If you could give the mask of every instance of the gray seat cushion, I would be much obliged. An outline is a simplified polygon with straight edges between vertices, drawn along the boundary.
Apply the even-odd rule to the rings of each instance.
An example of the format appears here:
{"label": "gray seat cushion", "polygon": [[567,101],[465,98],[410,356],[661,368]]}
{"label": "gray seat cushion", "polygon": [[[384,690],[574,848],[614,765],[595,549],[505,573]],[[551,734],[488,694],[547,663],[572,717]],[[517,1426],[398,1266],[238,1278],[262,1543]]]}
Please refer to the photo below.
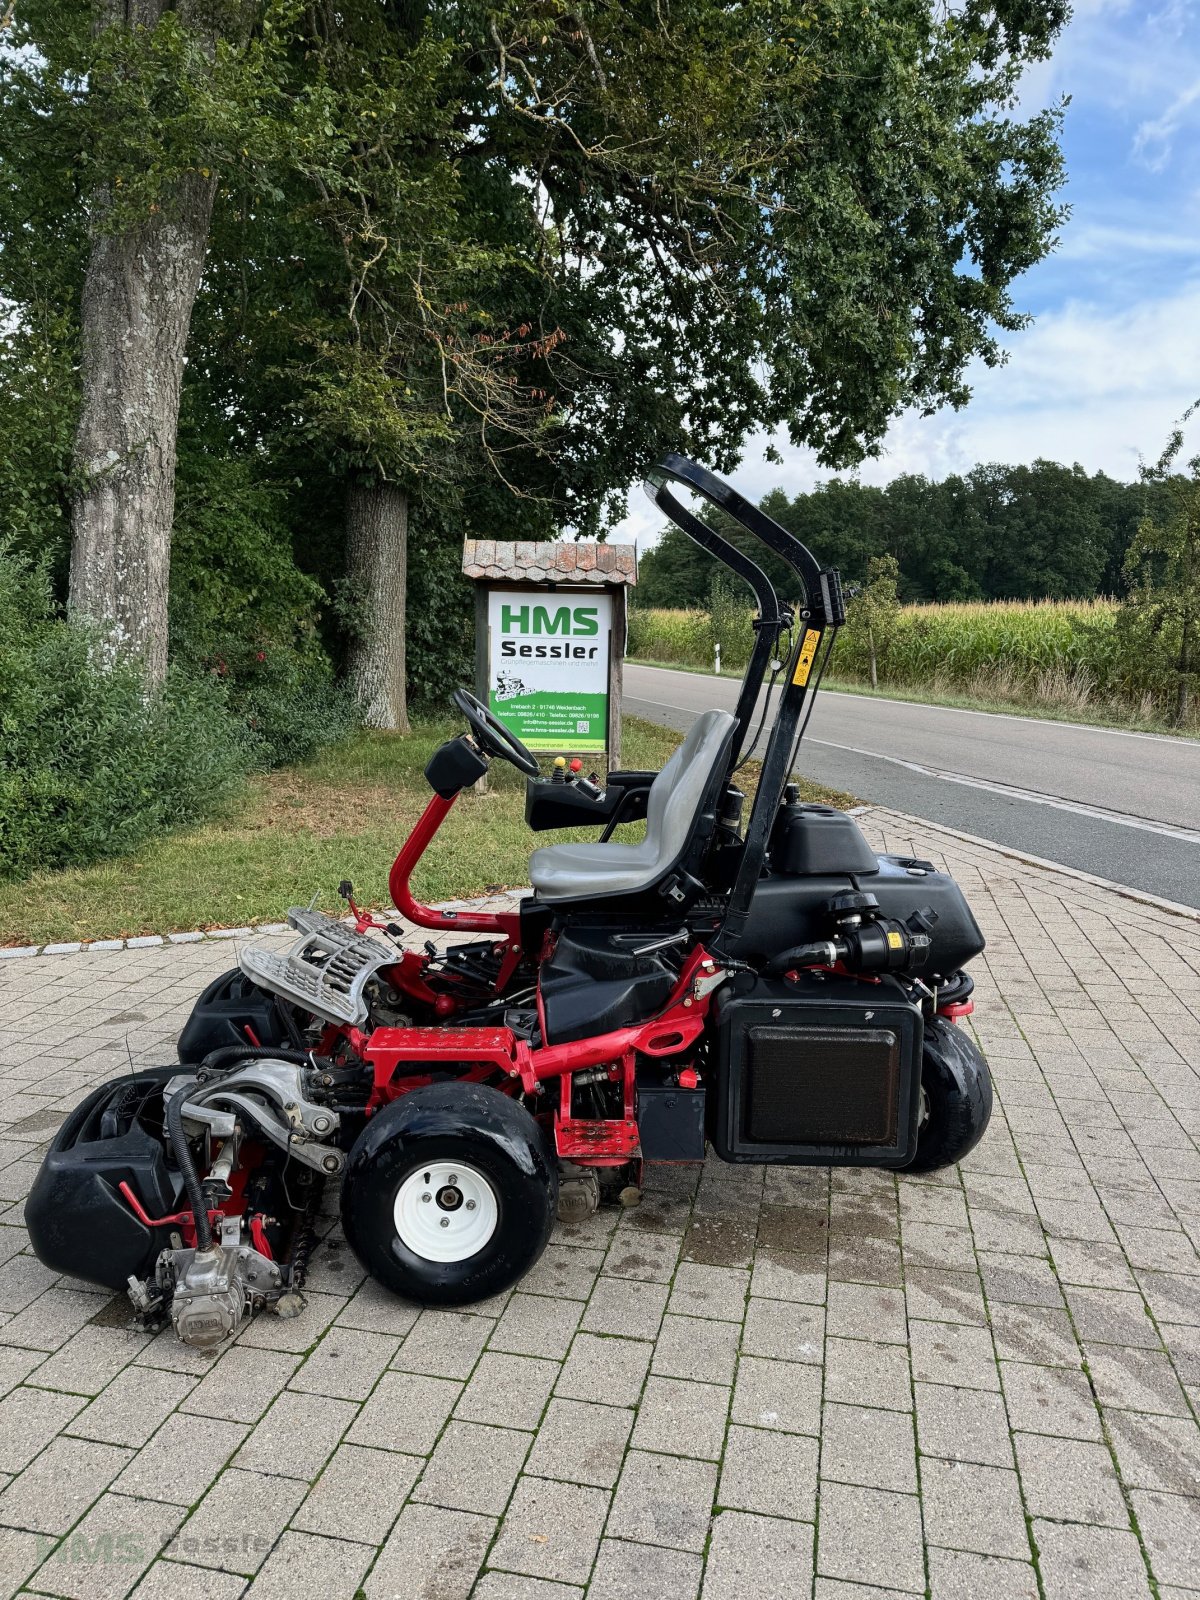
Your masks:
{"label": "gray seat cushion", "polygon": [[726,758],[736,718],[728,712],[711,710],[696,719],[683,742],[655,778],[649,792],[645,838],[637,844],[598,842],[547,846],[532,852],[529,865],[530,881],[541,899],[548,901],[572,901],[604,896],[631,895],[650,888],[662,879],[683,854],[701,810],[707,788],[720,763]]}

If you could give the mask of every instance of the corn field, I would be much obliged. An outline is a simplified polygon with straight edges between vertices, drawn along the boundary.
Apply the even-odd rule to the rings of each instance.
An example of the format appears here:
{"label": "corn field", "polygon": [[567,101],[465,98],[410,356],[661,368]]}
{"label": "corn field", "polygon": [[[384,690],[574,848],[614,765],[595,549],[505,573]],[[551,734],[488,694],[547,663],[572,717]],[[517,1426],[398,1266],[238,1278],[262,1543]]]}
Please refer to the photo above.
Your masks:
{"label": "corn field", "polygon": [[[1128,691],[1119,662],[1115,602],[1102,599],[1090,601],[1032,601],[900,606],[884,638],[876,640],[879,685],[988,699],[1043,704],[1080,712],[1107,702],[1108,708],[1154,721],[1159,709],[1152,698]],[[723,667],[738,669],[745,665],[752,642],[749,611],[715,621],[706,611],[636,610],[630,616],[629,654],[637,658],[712,670],[714,646],[720,636]],[[852,602],[848,624],[839,635],[830,666],[831,677],[866,682],[869,678],[869,648],[865,628],[855,625]]]}

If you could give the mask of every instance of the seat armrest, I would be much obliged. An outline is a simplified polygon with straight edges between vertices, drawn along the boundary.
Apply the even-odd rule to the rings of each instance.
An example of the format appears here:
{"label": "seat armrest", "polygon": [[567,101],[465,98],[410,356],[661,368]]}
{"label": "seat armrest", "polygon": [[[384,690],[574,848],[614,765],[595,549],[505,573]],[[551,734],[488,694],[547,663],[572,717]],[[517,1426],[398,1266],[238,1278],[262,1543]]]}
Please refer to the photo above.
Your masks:
{"label": "seat armrest", "polygon": [[604,825],[615,812],[625,793],[621,788],[609,788],[597,795],[590,795],[573,783],[531,778],[526,783],[525,821],[533,831],[581,827],[596,827]]}
{"label": "seat armrest", "polygon": [[658,774],[652,771],[617,770],[608,773],[606,780],[607,787],[626,789],[650,786]]}

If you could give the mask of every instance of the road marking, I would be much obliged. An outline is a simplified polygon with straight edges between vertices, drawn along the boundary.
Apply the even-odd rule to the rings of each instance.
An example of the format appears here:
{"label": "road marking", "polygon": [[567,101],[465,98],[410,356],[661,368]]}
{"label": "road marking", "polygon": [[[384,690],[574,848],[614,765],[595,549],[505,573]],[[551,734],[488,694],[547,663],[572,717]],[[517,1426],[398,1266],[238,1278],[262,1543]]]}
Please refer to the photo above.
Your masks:
{"label": "road marking", "polygon": [[[1193,844],[1200,844],[1200,832],[1160,823],[1154,821],[992,781],[932,768],[906,759],[818,738],[809,733],[804,742],[895,764],[920,775],[979,789],[1024,802],[1044,805],[1062,811],[1134,828]],[[629,696],[629,703],[649,710],[674,710],[695,717],[700,714],[695,708],[656,701],[638,701],[637,696]]]}
{"label": "road marking", "polygon": [[993,781],[933,768],[905,759],[810,736],[805,742],[823,746],[894,764],[921,775],[983,790],[1024,802],[1038,804],[1098,820],[1135,828],[1193,844],[1200,844],[1200,832],[1160,823],[1155,821]]}

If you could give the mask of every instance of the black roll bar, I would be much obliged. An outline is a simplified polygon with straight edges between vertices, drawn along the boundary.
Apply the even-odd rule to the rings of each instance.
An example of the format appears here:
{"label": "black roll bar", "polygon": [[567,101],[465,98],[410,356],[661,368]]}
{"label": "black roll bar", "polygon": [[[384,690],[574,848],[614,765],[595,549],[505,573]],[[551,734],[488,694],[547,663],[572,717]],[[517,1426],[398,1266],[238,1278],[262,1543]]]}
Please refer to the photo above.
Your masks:
{"label": "black roll bar", "polygon": [[[764,868],[770,835],[795,755],[804,704],[826,630],[838,628],[846,617],[839,575],[832,569],[822,570],[807,546],[724,482],[690,459],[671,453],[650,473],[646,486],[652,500],[671,516],[688,536],[744,577],[739,565],[727,559],[727,552],[753,568],[773,597],[774,591],[763,573],[731,545],[707,528],[664,488],[667,478],[683,485],[733,517],[745,530],[783,559],[800,579],[805,592],[800,622],[745,835],[741,859],[724,917],[710,947],[715,953],[734,954],[745,927],[753,894]],[[739,699],[738,715],[750,719],[769,655],[759,656],[767,630],[760,631]],[[742,726],[735,742],[738,750],[746,732]]]}
{"label": "black roll bar", "polygon": [[759,616],[754,620],[755,644],[742,683],[735,714],[738,724],[731,752],[731,767],[736,766],[747,738],[766,669],[774,654],[781,631],[792,626],[793,616],[789,607],[781,607],[775,589],[766,575],[753,560],[698,518],[673,495],[664,480],[652,477],[643,484],[645,491],[654,504],[677,524],[692,541],[745,581],[753,591],[758,602]]}

